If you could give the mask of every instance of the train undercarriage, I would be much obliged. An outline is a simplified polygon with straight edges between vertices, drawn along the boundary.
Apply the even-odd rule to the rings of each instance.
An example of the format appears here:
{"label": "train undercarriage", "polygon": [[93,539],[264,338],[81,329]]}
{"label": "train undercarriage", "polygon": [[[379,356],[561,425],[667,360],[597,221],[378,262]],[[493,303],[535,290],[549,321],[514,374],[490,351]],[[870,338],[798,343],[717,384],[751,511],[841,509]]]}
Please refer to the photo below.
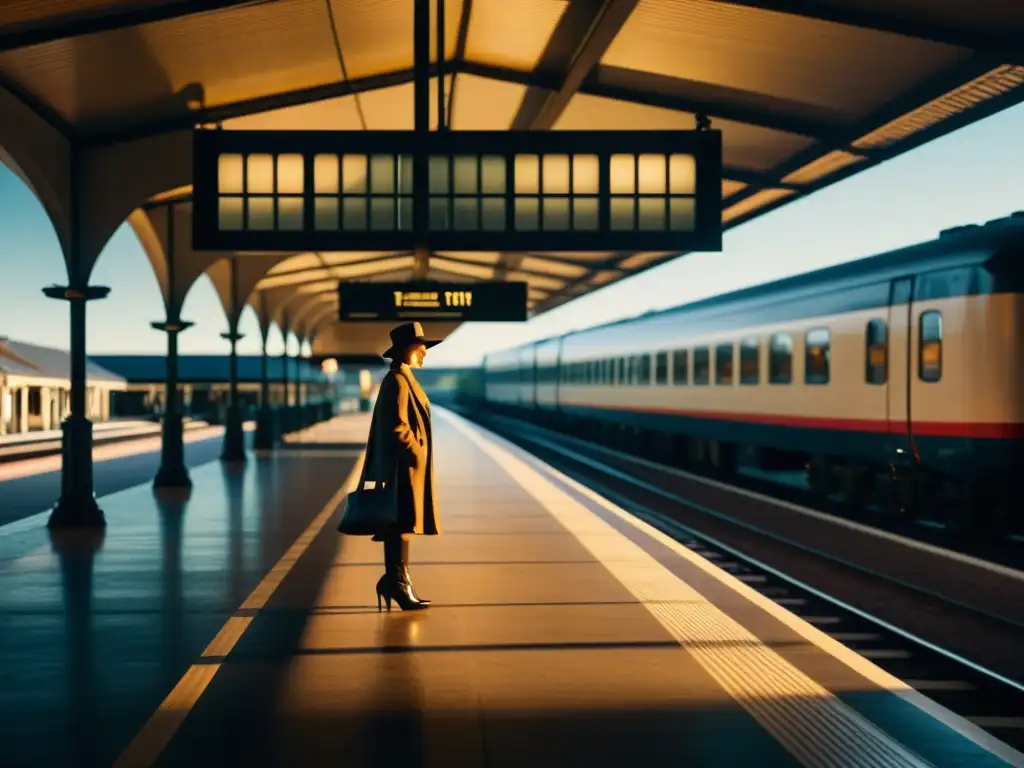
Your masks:
{"label": "train undercarriage", "polygon": [[921,466],[909,455],[892,462],[872,464],[840,456],[812,454],[724,442],[715,439],[639,429],[632,426],[555,412],[486,404],[487,410],[503,412],[625,453],[726,481],[739,475],[752,475],[771,482],[780,482],[810,494],[817,507],[839,511],[849,517],[866,517],[908,523],[913,521],[946,529],[952,535],[983,538],[1024,533],[1020,513],[1016,515],[1012,477],[980,477],[969,480],[947,477]]}

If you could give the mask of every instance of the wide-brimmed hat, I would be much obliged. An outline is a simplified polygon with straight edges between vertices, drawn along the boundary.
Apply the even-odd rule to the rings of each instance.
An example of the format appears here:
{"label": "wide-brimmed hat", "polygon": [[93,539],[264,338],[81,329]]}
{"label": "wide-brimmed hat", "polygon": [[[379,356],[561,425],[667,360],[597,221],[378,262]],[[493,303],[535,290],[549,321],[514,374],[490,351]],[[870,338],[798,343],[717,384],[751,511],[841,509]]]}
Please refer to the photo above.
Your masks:
{"label": "wide-brimmed hat", "polygon": [[429,348],[439,344],[441,340],[429,339],[425,336],[420,322],[411,322],[393,328],[390,332],[391,346],[380,356],[393,360],[400,356],[403,351],[416,344],[422,344]]}

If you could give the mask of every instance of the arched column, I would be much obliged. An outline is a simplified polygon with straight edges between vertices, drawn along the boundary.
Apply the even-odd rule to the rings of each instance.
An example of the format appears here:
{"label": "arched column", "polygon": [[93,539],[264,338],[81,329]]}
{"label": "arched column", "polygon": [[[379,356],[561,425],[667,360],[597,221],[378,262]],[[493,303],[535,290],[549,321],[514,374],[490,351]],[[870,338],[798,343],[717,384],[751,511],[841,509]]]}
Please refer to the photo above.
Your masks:
{"label": "arched column", "polygon": [[242,415],[238,396],[237,343],[243,336],[237,331],[241,315],[253,290],[269,269],[288,256],[276,254],[261,254],[245,255],[234,254],[215,263],[209,268],[208,273],[222,303],[228,322],[228,332],[221,335],[231,343],[229,375],[229,402],[225,424],[224,450],[221,458],[226,461],[238,462],[246,459]]}
{"label": "arched column", "polygon": [[[220,335],[230,342],[229,369],[229,393],[228,406],[226,411],[224,443],[221,460],[231,462],[244,462],[246,458],[241,410],[238,400],[238,378],[237,343],[243,336],[237,331],[240,312],[228,314],[229,331]],[[228,260],[230,291],[230,300],[233,308],[238,302],[238,256],[232,255]]]}
{"label": "arched column", "polygon": [[198,279],[210,266],[223,256],[219,253],[196,251],[191,247],[191,217],[188,203],[168,202],[136,209],[128,216],[128,220],[150,262],[158,281],[165,310],[164,321],[151,323],[153,327],[166,333],[168,348],[165,381],[165,410],[162,425],[161,465],[154,480],[154,487],[188,487],[191,483],[184,461],[183,416],[178,388],[178,335],[193,324],[180,318],[186,296]]}
{"label": "arched column", "polygon": [[0,88],[0,157],[35,193],[49,216],[61,245],[68,280],[66,285],[51,285],[42,290],[47,297],[68,302],[70,311],[70,358],[71,412],[62,425],[62,467],[61,492],[48,523],[52,527],[102,526],[106,521],[95,497],[92,475],[92,425],[86,413],[86,302],[106,296],[108,289],[88,285],[88,277],[99,251],[90,247],[84,235],[84,225],[87,219],[83,204],[88,192],[83,173],[83,152],[69,133],[62,132],[61,127],[35,111],[6,89]]}
{"label": "arched column", "polygon": [[69,166],[71,183],[70,222],[65,249],[68,283],[64,286],[53,285],[42,289],[47,297],[68,302],[70,309],[70,414],[62,425],[62,474],[61,495],[47,523],[51,527],[105,526],[105,518],[96,500],[93,482],[92,451],[93,446],[92,423],[88,418],[87,397],[86,306],[89,301],[105,298],[109,293],[110,288],[89,285],[89,277],[100,250],[89,245],[86,235],[88,217],[83,211],[88,194],[83,171],[83,153],[72,147]]}
{"label": "arched column", "polygon": [[292,332],[292,324],[289,309],[285,307],[277,321],[282,334],[283,342],[283,347],[281,359],[282,363],[282,370],[281,381],[283,390],[282,399],[281,422],[281,434],[287,434],[293,431],[294,426],[293,417],[291,392],[289,378],[289,369],[290,359],[288,351],[288,340]]}
{"label": "arched column", "polygon": [[178,381],[178,338],[180,333],[193,324],[180,318],[180,310],[184,300],[179,295],[178,275],[180,254],[178,244],[177,205],[169,202],[164,208],[166,266],[161,286],[164,297],[166,315],[164,322],[152,322],[152,328],[167,333],[167,354],[165,370],[165,404],[162,425],[161,463],[154,481],[154,488],[176,487],[191,487],[191,481],[184,459],[183,420]]}
{"label": "arched column", "polygon": [[[66,142],[66,186],[60,185],[58,172],[45,170],[63,158],[42,160],[47,151],[38,142],[55,143],[51,136],[39,139],[16,163],[29,174],[43,168],[43,192],[32,182],[55,222],[64,251],[68,280],[67,286],[51,286],[43,290],[46,296],[70,303],[70,412],[63,425],[63,453],[61,495],[49,520],[50,527],[103,525],[106,521],[94,495],[92,459],[92,425],[86,411],[86,302],[106,297],[110,289],[88,284],[94,266],[109,238],[137,206],[154,194],[188,182],[191,171],[191,132],[179,132],[140,142],[101,148],[83,148],[72,141]],[[63,202],[61,190],[66,189]]]}
{"label": "arched column", "polygon": [[297,342],[296,363],[296,381],[295,385],[296,395],[296,404],[300,415],[304,414],[306,403],[306,393],[304,388],[308,379],[306,369],[304,350],[303,348],[306,342],[306,327],[304,321],[300,320],[293,323],[294,331]]}
{"label": "arched column", "polygon": [[250,303],[255,310],[259,325],[261,338],[261,357],[260,406],[257,419],[257,426],[254,441],[254,448],[261,450],[272,450],[277,443],[277,434],[275,414],[270,401],[269,361],[267,347],[269,335],[272,324],[272,319],[269,302],[264,292],[257,290]]}

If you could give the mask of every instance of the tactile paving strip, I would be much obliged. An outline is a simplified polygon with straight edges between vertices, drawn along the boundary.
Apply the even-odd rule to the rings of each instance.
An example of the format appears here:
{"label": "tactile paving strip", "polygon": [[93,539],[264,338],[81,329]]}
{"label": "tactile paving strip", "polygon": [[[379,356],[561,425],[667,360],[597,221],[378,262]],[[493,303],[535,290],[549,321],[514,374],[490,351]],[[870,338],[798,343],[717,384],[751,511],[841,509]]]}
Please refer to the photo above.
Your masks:
{"label": "tactile paving strip", "polygon": [[931,765],[838,699],[782,657],[635,544],[512,453],[446,412],[442,417],[496,461],[593,554],[731,696],[804,765],[816,768],[905,768]]}

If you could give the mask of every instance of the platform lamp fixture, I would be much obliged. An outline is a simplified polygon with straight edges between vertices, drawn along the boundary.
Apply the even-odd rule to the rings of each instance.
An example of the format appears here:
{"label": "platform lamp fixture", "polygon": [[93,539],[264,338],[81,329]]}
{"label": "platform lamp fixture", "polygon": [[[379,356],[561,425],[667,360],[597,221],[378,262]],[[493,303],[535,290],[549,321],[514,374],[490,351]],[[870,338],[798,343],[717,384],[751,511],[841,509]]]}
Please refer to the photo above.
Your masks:
{"label": "platform lamp fixture", "polygon": [[322,361],[321,366],[321,372],[327,377],[329,384],[329,395],[332,409],[338,398],[338,393],[337,389],[338,385],[338,374],[339,368],[338,361],[334,358],[327,358]]}

